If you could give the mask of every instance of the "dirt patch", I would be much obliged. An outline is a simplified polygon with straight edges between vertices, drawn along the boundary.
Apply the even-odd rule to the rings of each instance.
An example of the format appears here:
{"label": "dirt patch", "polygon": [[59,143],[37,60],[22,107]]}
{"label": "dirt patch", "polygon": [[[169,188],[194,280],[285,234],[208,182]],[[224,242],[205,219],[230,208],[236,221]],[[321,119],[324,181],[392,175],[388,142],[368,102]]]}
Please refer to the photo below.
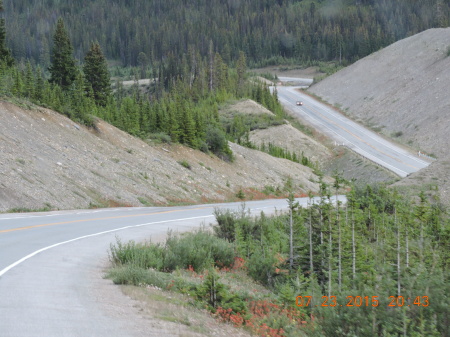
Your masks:
{"label": "dirt patch", "polygon": [[267,129],[257,130],[250,132],[249,139],[251,142],[259,146],[263,143],[267,145],[270,143],[294,153],[301,158],[302,154],[313,162],[317,162],[321,166],[332,157],[332,155],[329,149],[312,138],[304,134],[289,124],[272,127]]}
{"label": "dirt patch", "polygon": [[273,113],[269,110],[252,100],[246,99],[248,100],[244,100],[234,103],[235,104],[230,104],[222,108],[220,111],[221,114],[233,115],[238,114],[255,114],[253,115],[264,114],[273,115]]}
{"label": "dirt patch", "polygon": [[134,303],[133,308],[145,321],[147,336],[184,336],[188,337],[201,336],[217,336],[221,337],[236,336],[251,336],[251,334],[242,329],[236,328],[229,324],[222,323],[216,319],[206,310],[196,309],[189,304],[190,300],[188,296],[177,293],[173,293],[156,288],[152,286],[143,287],[125,286],[120,286],[123,294],[129,297]]}

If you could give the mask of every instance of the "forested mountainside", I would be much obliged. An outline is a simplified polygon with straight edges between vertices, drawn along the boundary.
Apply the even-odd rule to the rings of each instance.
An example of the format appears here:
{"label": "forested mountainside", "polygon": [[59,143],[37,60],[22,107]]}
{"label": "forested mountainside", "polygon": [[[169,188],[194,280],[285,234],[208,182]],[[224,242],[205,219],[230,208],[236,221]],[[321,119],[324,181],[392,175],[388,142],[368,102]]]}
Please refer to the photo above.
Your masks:
{"label": "forested mountainside", "polygon": [[99,41],[108,59],[120,60],[122,65],[150,65],[171,55],[180,60],[190,50],[198,51],[203,56],[208,55],[211,47],[220,54],[227,64],[238,59],[240,50],[245,52],[250,66],[279,62],[288,59],[298,62],[340,60],[345,64],[352,62],[396,41],[432,27],[445,27],[449,24],[450,2],[445,0],[393,0],[389,1],[367,0],[312,1],[308,0],[206,0],[187,1],[173,0],[130,0],[124,1],[112,0],[16,0],[4,2],[7,31],[15,33],[8,36],[8,45],[12,50],[16,59],[32,59],[46,68],[50,64],[53,28],[58,18],[62,17],[68,28],[77,59],[81,61],[93,40]]}

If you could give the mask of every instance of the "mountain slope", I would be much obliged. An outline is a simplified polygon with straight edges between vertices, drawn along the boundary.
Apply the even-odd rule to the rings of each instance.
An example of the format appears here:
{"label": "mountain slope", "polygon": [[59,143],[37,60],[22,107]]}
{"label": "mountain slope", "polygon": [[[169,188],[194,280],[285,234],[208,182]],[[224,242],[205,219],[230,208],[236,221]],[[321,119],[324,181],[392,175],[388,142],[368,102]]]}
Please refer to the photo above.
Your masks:
{"label": "mountain slope", "polygon": [[431,29],[397,42],[359,61],[311,87],[308,91],[320,96],[330,103],[338,105],[347,113],[354,118],[359,119],[375,128],[379,128],[387,135],[403,133],[399,139],[410,143],[422,150],[439,155],[445,155],[450,133],[450,126],[445,112],[450,110],[450,96],[447,91],[450,84],[450,58],[447,53],[450,46],[450,28],[444,29]]}
{"label": "mountain slope", "polygon": [[308,91],[341,108],[347,114],[387,136],[396,138],[400,143],[407,144],[419,151],[437,156],[438,160],[425,170],[417,172],[398,184],[406,185],[430,184],[441,186],[441,195],[446,201],[450,200],[446,191],[450,190],[450,181],[447,181],[448,163],[449,155],[447,149],[450,138],[450,121],[447,114],[450,109],[450,96],[447,91],[450,86],[450,28],[443,29],[431,29],[397,42],[363,59],[310,87]]}
{"label": "mountain slope", "polygon": [[317,178],[309,168],[283,159],[278,159],[257,151],[230,144],[237,160],[232,163],[228,163],[207,154],[179,145],[152,145],[129,135],[102,121],[97,121],[95,130],[80,126],[63,116],[50,110],[36,107],[28,109],[6,102],[0,102],[0,157],[0,212],[16,208],[27,208],[31,209],[48,208],[68,209],[101,206],[128,206],[163,205],[173,203],[188,203],[231,200],[237,200],[236,194],[241,188],[247,198],[262,197],[261,191],[267,186],[281,190],[290,176],[298,194],[317,191],[317,186],[313,181]]}

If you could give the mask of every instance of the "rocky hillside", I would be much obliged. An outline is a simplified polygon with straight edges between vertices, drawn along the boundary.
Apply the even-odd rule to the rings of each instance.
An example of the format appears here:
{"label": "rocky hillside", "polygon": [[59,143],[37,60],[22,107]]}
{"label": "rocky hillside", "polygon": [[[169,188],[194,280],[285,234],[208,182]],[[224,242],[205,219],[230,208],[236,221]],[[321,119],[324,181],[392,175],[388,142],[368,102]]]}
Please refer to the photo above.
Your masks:
{"label": "rocky hillside", "polygon": [[414,174],[398,183],[402,185],[435,185],[440,187],[443,199],[449,201],[450,180],[448,174],[450,155],[447,150],[450,139],[450,122],[448,115],[450,108],[450,96],[447,91],[450,86],[450,28],[443,29],[431,29],[397,42],[363,59],[310,87],[308,91],[339,107],[346,114],[379,132],[419,151],[436,156],[438,160],[425,170]]}
{"label": "rocky hillside", "polygon": [[186,203],[237,200],[236,194],[241,190],[247,199],[267,197],[283,190],[287,180],[291,178],[297,194],[317,191],[316,177],[310,168],[282,159],[278,159],[261,152],[230,144],[236,158],[233,163],[227,163],[213,156],[180,145],[154,144],[150,139],[147,143],[129,135],[102,121],[97,121],[95,129],[89,129],[76,124],[65,117],[48,109],[20,105],[0,101],[0,212],[16,208],[39,209],[68,209],[92,207],[166,205],[176,203]]}

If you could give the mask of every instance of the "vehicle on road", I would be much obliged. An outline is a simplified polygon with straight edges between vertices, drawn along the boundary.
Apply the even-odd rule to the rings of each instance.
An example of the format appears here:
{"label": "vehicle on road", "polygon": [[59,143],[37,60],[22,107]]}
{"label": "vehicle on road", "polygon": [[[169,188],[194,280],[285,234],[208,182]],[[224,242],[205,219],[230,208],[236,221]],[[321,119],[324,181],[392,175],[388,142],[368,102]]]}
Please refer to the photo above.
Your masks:
{"label": "vehicle on road", "polygon": [[298,106],[302,106],[303,104],[303,102],[301,101],[296,101],[296,105]]}

